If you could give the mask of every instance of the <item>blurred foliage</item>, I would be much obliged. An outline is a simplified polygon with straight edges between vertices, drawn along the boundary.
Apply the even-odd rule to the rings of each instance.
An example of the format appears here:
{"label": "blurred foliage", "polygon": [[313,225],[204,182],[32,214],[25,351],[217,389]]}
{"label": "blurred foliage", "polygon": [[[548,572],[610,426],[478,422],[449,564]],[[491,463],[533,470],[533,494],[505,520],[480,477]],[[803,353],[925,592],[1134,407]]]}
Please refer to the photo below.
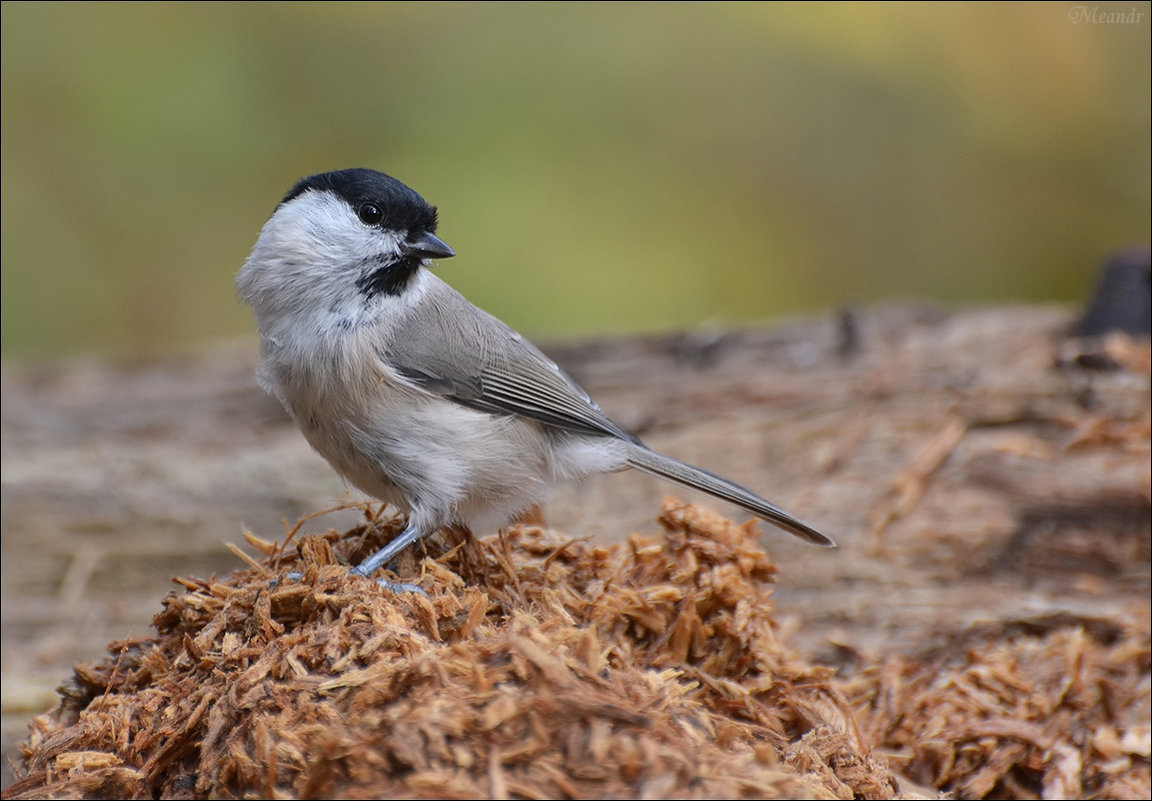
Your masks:
{"label": "blurred foliage", "polygon": [[437,270],[475,302],[533,336],[745,323],[784,313],[910,297],[949,304],[1083,298],[1105,253],[1149,239],[1149,4],[371,3],[4,3],[2,26],[2,345],[5,356],[97,351],[138,354],[196,339],[252,332],[251,319],[233,295],[232,278],[281,194],[302,174],[365,165],[392,173],[441,207],[441,235],[461,254]]}

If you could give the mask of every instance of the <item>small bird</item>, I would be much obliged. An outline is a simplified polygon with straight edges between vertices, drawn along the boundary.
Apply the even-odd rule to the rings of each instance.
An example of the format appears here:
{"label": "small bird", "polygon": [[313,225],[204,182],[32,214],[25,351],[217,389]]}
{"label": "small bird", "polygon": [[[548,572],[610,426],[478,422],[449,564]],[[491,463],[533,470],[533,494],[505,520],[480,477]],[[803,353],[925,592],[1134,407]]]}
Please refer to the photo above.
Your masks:
{"label": "small bird", "polygon": [[264,389],[278,398],[310,443],[352,486],[407,513],[406,528],[393,541],[354,569],[368,577],[414,542],[451,524],[474,528],[500,527],[545,499],[554,484],[631,467],[714,495],[816,545],[835,547],[829,538],[739,484],[653,451],[606,416],[588,395],[536,347],[496,318],[477,308],[430,271],[431,261],[456,255],[437,235],[437,210],[401,181],[370,169],[347,169],[304,177],[286,194],[262,230],[236,280],[240,296],[253,310],[261,337],[262,363],[256,375]]}

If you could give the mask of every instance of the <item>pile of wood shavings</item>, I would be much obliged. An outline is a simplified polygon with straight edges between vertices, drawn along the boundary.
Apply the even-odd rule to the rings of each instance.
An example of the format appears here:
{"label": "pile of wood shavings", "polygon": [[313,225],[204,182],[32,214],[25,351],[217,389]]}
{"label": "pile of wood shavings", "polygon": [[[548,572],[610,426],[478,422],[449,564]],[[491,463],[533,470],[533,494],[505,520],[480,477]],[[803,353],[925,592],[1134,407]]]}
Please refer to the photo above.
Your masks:
{"label": "pile of wood shavings", "polygon": [[778,642],[769,599],[775,569],[757,544],[755,527],[736,525],[692,506],[669,502],[664,508],[662,541],[633,536],[626,545],[594,547],[528,525],[447,551],[432,541],[414,579],[428,594],[387,592],[346,569],[398,531],[394,522],[371,522],[347,534],[304,537],[291,558],[268,545],[265,560],[217,582],[182,580],[187,592],[169,595],[155,621],[158,638],[114,644],[104,663],[76,668],[76,681],[58,710],[35,719],[25,753],[27,771],[4,797],[243,797],[726,797],[897,798],[895,778],[863,745],[850,708],[830,682],[830,671],[798,661]]}
{"label": "pile of wood shavings", "polygon": [[1149,683],[1150,647],[1148,620],[1124,622],[1063,614],[975,626],[918,659],[893,655],[841,687],[858,704],[860,725],[869,744],[905,766],[905,775],[926,785],[948,788],[960,798],[1147,798],[1152,778],[1149,759],[1152,754]]}

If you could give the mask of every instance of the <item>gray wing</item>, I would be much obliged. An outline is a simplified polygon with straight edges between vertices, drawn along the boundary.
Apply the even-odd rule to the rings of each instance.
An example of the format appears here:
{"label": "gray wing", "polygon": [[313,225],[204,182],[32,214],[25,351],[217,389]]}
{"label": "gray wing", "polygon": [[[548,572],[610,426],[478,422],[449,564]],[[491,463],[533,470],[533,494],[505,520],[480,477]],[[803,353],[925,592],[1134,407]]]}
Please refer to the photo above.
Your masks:
{"label": "gray wing", "polygon": [[612,436],[639,443],[638,439],[610,420],[579,386],[540,351],[505,324],[477,308],[437,278],[431,276],[421,303],[403,313],[396,326],[390,347],[381,353],[382,359],[413,385],[481,411],[521,416],[576,433]]}

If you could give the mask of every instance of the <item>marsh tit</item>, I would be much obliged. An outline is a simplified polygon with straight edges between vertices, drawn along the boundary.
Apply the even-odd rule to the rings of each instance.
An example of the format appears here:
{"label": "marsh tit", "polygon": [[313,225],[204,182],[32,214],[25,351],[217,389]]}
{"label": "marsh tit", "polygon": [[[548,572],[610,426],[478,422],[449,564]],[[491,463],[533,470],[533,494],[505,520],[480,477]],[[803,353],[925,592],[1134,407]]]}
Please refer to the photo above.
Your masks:
{"label": "marsh tit", "polygon": [[437,235],[437,211],[417,193],[391,176],[366,169],[348,169],[305,177],[290,189],[263,228],[236,280],[240,295],[253,309],[261,336],[260,384],[280,401],[311,444],[352,486],[407,513],[405,531],[354,570],[367,577],[419,539],[453,523],[470,529],[501,526],[543,501],[556,483],[632,467],[705,492],[740,507],[812,544],[834,546],[829,538],[749,490],[722,477],[654,452],[606,416],[582,389],[539,350],[499,320],[474,306],[430,271],[431,261],[456,255]]}

